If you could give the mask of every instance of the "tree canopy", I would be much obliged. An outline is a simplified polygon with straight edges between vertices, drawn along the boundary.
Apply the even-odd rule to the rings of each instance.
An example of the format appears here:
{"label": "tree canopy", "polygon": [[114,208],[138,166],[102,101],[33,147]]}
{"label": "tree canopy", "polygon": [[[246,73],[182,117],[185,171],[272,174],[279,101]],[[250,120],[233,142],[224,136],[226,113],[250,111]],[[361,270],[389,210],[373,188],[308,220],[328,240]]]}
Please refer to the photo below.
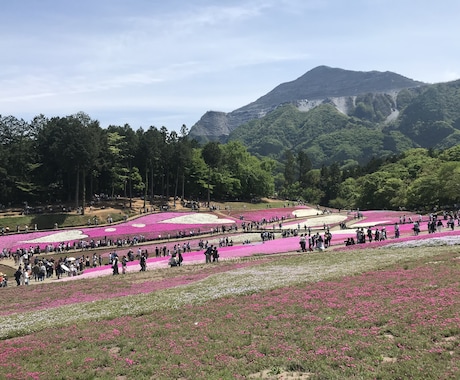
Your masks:
{"label": "tree canopy", "polygon": [[[168,131],[165,127],[133,130],[128,124],[102,129],[97,121],[82,113],[49,119],[41,115],[28,122],[9,116],[0,118],[0,206],[65,202],[79,208],[97,194],[109,197],[126,197],[143,196],[145,200],[179,198],[194,200],[248,200],[274,196],[340,208],[435,209],[442,207],[458,208],[460,204],[460,149],[458,145],[445,149],[412,148],[398,154],[378,155],[384,145],[377,130],[368,131],[363,124],[362,133],[353,138],[333,128],[338,122],[346,131],[349,121],[346,116],[336,114],[326,106],[323,110],[319,110],[314,119],[330,126],[331,136],[335,134],[334,141],[324,141],[323,147],[285,147],[283,142],[287,135],[278,137],[283,149],[279,158],[251,154],[244,143],[236,139],[226,143],[209,142],[202,146],[187,137],[187,126],[182,126],[180,133]],[[375,149],[367,148],[368,161],[360,165],[359,154],[353,155],[356,145],[371,141]],[[315,132],[311,121],[303,120],[303,128],[320,141],[323,137]],[[318,168],[313,164],[327,154],[335,157],[333,161]],[[277,111],[281,114],[295,112],[289,107]]]}
{"label": "tree canopy", "polygon": [[[204,200],[208,183],[212,183],[212,197],[218,199],[249,199],[255,196],[272,196],[274,191],[273,165],[267,165],[267,161],[250,155],[241,143],[233,143],[223,147],[213,143],[203,147],[188,138],[186,126],[182,126],[180,134],[174,131],[169,132],[165,127],[133,130],[128,124],[102,129],[97,121],[90,118],[87,114],[81,112],[71,116],[47,118],[38,115],[31,123],[11,117],[0,117],[0,172],[2,179],[0,186],[0,204],[5,206],[52,202],[63,202],[72,204],[77,208],[82,206],[96,194],[111,197],[122,196],[126,197],[141,196],[151,199],[157,196],[167,199],[181,197]],[[208,178],[211,170],[213,178]]]}

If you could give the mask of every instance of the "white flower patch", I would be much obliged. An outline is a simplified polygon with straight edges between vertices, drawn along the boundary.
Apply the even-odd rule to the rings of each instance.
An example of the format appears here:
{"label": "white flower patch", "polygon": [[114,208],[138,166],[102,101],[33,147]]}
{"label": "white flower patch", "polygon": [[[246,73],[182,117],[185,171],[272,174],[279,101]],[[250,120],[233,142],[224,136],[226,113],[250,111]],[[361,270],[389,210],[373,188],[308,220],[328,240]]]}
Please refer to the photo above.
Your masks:
{"label": "white flower patch", "polygon": [[103,231],[108,232],[112,232],[116,231],[116,228],[107,228]]}
{"label": "white flower patch", "polygon": [[292,213],[294,216],[300,218],[308,216],[312,216],[321,214],[321,212],[315,209],[297,209],[299,210],[294,210]]}
{"label": "white flower patch", "polygon": [[416,240],[412,240],[391,244],[385,246],[385,248],[407,248],[426,247],[449,246],[456,245],[460,245],[460,236],[447,236],[445,237],[431,238]]}
{"label": "white flower patch", "polygon": [[348,235],[356,233],[356,229],[350,228],[346,229],[334,230],[333,233],[334,236],[339,235],[345,235],[350,236]]}
{"label": "white flower patch", "polygon": [[140,223],[135,223],[131,225],[133,226],[131,227],[139,228],[143,228],[147,225]]}
{"label": "white flower patch", "polygon": [[25,243],[54,243],[67,241],[84,239],[89,236],[85,234],[80,230],[67,230],[44,236],[32,240],[22,241]]}
{"label": "white flower patch", "polygon": [[346,216],[338,214],[332,214],[330,215],[325,215],[313,218],[291,221],[282,224],[282,229],[288,229],[297,228],[300,224],[300,229],[304,228],[305,224],[308,227],[323,227],[324,224],[329,225],[338,223],[342,221],[346,220]]}
{"label": "white flower patch", "polygon": [[381,221],[374,221],[355,223],[350,226],[353,227],[372,227],[377,225],[388,224],[392,223],[392,222],[387,220],[383,220]]}
{"label": "white flower patch", "polygon": [[205,213],[201,214],[200,212],[196,214],[190,214],[184,215],[161,221],[158,223],[179,224],[230,224],[235,222],[234,220],[218,218],[216,215]]}

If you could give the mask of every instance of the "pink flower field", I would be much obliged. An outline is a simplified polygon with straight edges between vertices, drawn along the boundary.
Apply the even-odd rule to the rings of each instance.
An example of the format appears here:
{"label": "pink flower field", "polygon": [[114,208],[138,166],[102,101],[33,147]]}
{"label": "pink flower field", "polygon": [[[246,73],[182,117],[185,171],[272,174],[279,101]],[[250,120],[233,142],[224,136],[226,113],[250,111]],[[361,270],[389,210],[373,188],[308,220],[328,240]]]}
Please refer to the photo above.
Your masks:
{"label": "pink flower field", "polygon": [[312,208],[305,206],[295,206],[297,207],[289,206],[291,207],[275,208],[269,208],[257,210],[239,211],[227,212],[227,214],[237,220],[249,222],[259,222],[266,221],[281,220],[285,218],[290,219],[294,217],[297,211],[302,210],[313,210]]}
{"label": "pink flower field", "polygon": [[[276,254],[295,251],[299,249],[299,237],[292,237],[290,238],[282,238],[269,241],[262,243],[261,241],[248,244],[243,244],[218,248],[219,256],[219,261],[223,261],[232,260],[243,257],[247,257],[255,255],[265,255]],[[85,269],[82,274],[76,277],[64,277],[61,281],[75,280],[85,278],[90,278],[112,274],[112,269],[109,265],[100,267]],[[183,253],[184,260],[183,265],[188,265],[201,263],[205,262],[204,250],[193,250],[195,251]],[[164,257],[149,257],[147,260],[147,269],[167,268],[170,256]],[[127,269],[128,272],[134,272],[139,271],[139,265],[138,261],[128,262]],[[147,249],[151,256],[155,246],[151,245],[147,245],[142,248]],[[120,256],[127,253],[128,248],[117,250],[117,254]],[[167,243],[166,245],[170,250],[174,243]]]}
{"label": "pink flower field", "polygon": [[[252,379],[313,378],[444,379],[459,378],[460,344],[459,284],[460,262],[457,249],[448,247],[438,251],[432,248],[436,241],[460,244],[460,228],[427,234],[427,217],[423,218],[420,236],[414,236],[413,223],[400,224],[401,238],[393,238],[394,223],[399,223],[404,213],[381,211],[365,211],[359,220],[349,213],[316,214],[312,208],[289,209],[284,227],[260,226],[267,229],[244,233],[240,230],[185,237],[180,242],[173,238],[174,231],[210,230],[225,223],[231,226],[242,222],[229,216],[224,218],[212,214],[170,213],[146,215],[124,224],[67,230],[68,235],[55,235],[65,231],[56,231],[4,236],[0,244],[52,244],[57,237],[87,235],[86,239],[98,239],[103,236],[172,234],[171,240],[163,239],[136,246],[116,248],[119,257],[129,249],[148,250],[147,272],[139,272],[139,261],[128,262],[128,275],[113,276],[110,265],[85,269],[81,275],[47,280],[33,286],[12,286],[2,289],[2,307],[0,311],[0,378],[45,380],[58,378],[67,379]],[[324,234],[323,224],[332,229],[332,246],[324,251],[299,253],[300,236],[310,226],[313,234]],[[168,268],[168,257],[153,257],[156,245],[172,250],[174,244],[190,243],[194,250],[184,253],[183,267]],[[355,236],[357,228],[385,229],[388,233],[388,240],[344,247],[344,239]],[[219,263],[205,264],[204,251],[197,249],[200,238],[216,245],[223,236],[235,241],[234,246],[219,246]],[[275,239],[262,242],[260,233],[275,231]],[[246,214],[243,220],[265,218],[264,213]],[[270,218],[282,218],[286,210],[270,211]],[[281,237],[282,232],[298,229],[297,236]],[[68,255],[86,255],[85,251],[71,250]],[[348,228],[340,229],[336,220],[344,220]],[[115,247],[98,250],[105,256]],[[379,248],[388,245],[393,248],[378,250],[356,248]]]}
{"label": "pink flower field", "polygon": [[[52,245],[63,242],[77,242],[81,240],[113,239],[140,236],[140,235],[162,239],[138,246],[149,252],[146,269],[168,268],[169,257],[154,257],[155,247],[166,247],[170,252],[177,243],[173,238],[178,231],[182,231],[187,238],[179,244],[186,242],[191,245],[192,251],[183,254],[184,260],[183,265],[204,263],[205,257],[202,250],[197,249],[201,238],[192,236],[195,233],[207,231],[223,225],[236,226],[243,221],[256,220],[260,221],[265,220],[289,218],[283,225],[283,229],[296,229],[300,226],[298,235],[306,234],[306,225],[311,226],[313,234],[324,234],[323,225],[330,217],[336,218],[340,214],[334,213],[327,215],[317,214],[317,210],[302,206],[288,208],[251,211],[237,214],[243,216],[242,221],[219,217],[211,213],[177,213],[171,212],[146,215],[124,223],[115,225],[57,231],[36,232],[18,235],[9,235],[0,237],[0,248],[12,248]],[[426,225],[427,217],[422,218],[420,236],[414,236],[412,223],[408,223],[409,219],[418,220],[420,215],[391,211],[364,211],[361,218],[357,219],[356,214],[351,212],[341,217],[346,221],[348,229],[341,229],[330,224],[332,231],[331,249],[351,250],[372,247],[376,248],[397,242],[401,243],[456,236],[460,230],[446,230],[428,235]],[[300,251],[300,236],[281,237],[277,233],[275,239],[263,242],[258,232],[248,234],[232,231],[224,235],[230,239],[235,241],[234,245],[219,247],[220,262],[258,255],[268,255]],[[350,237],[356,238],[356,229],[361,228],[382,229],[384,226],[387,231],[388,240],[345,247],[344,241]],[[111,275],[113,270],[108,264],[93,268],[87,268],[78,276],[61,278],[60,282]],[[106,259],[109,253],[116,250],[119,257],[126,255],[130,248],[136,252],[137,248],[125,246],[119,248],[108,247],[99,253]],[[407,222],[400,225],[401,238],[394,239],[394,224],[400,222],[404,217]],[[139,272],[139,261],[128,262],[127,272]],[[219,242],[219,235],[209,235],[202,238],[217,246]],[[69,256],[86,255],[82,250],[70,250]],[[272,224],[260,226],[272,232]],[[241,244],[245,240],[251,240],[245,244]],[[165,239],[169,235],[171,240]]]}
{"label": "pink flower field", "polygon": [[214,228],[223,226],[230,227],[236,225],[236,221],[229,218],[219,218],[217,215],[209,213],[179,213],[167,212],[146,215],[124,223],[95,227],[67,229],[48,231],[33,232],[25,234],[13,234],[0,236],[0,247],[14,250],[18,248],[26,248],[39,246],[43,249],[47,244],[64,243],[72,243],[84,240],[121,239],[143,236],[147,239],[158,239],[165,238],[169,235],[173,238],[177,233],[181,232],[189,236],[194,233],[209,231]]}
{"label": "pink flower field", "polygon": [[[357,219],[354,211],[341,216],[336,213],[324,216],[314,209],[303,206],[274,209],[267,209],[238,213],[238,221],[229,216],[224,218],[211,213],[179,213],[169,212],[145,215],[125,223],[96,227],[68,229],[55,231],[46,231],[0,236],[0,248],[13,249],[40,246],[42,249],[48,245],[105,239],[130,238],[143,236],[149,239],[159,239],[141,246],[148,251],[150,256],[147,262],[148,268],[168,267],[168,257],[151,257],[156,246],[165,247],[171,250],[176,243],[173,239],[179,231],[186,237],[186,241],[192,246],[193,251],[184,254],[184,264],[194,264],[204,261],[203,251],[196,251],[200,238],[193,236],[199,232],[208,232],[219,227],[236,227],[245,221],[257,221],[289,218],[283,225],[283,229],[299,229],[298,234],[306,234],[307,225],[312,227],[312,233],[324,234],[323,224],[331,217],[347,222],[348,229],[340,229],[334,224],[327,224],[332,230],[331,247],[343,247],[346,239],[350,237],[355,238],[357,228],[386,229],[388,240],[371,243],[373,247],[383,246],[396,241],[420,240],[437,237],[456,236],[460,230],[444,230],[431,235],[427,233],[427,216],[422,217],[420,236],[414,236],[412,223],[408,223],[409,219],[418,220],[421,216],[404,212],[388,211],[362,211],[363,218]],[[243,234],[232,231],[224,235],[237,241],[232,247],[219,247],[220,260],[226,260],[258,254],[274,254],[299,250],[299,236],[281,238],[277,234],[275,239],[263,243],[257,233]],[[109,274],[111,271],[110,267],[100,267],[85,270],[84,277],[91,277]],[[406,224],[400,224],[401,237],[394,240],[394,225],[401,222],[402,218],[406,220]],[[203,240],[210,240],[209,244],[218,245],[218,238],[207,235]],[[138,262],[129,262],[128,271],[138,270]],[[119,256],[127,253],[129,246],[117,250]],[[109,251],[114,251],[113,247],[108,247],[101,255],[106,258]],[[367,248],[368,244],[354,245],[353,248]],[[69,254],[78,255],[81,250],[70,250]],[[271,223],[261,228],[273,231]],[[249,244],[240,244],[247,238],[251,240]]]}

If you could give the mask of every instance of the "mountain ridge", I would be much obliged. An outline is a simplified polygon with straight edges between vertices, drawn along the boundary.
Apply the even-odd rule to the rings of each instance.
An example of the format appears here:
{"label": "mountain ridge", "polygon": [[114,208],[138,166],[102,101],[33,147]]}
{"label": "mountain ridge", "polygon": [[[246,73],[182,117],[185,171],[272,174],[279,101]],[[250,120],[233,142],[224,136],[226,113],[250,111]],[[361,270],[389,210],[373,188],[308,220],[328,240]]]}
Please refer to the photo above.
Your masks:
{"label": "mountain ridge", "polygon": [[192,126],[189,136],[201,142],[214,141],[226,142],[232,131],[249,121],[262,118],[280,106],[286,104],[294,104],[299,110],[307,111],[321,104],[326,103],[334,104],[340,112],[347,113],[350,108],[351,110],[357,96],[369,93],[378,94],[387,94],[395,98],[400,90],[423,86],[427,84],[413,80],[389,71],[382,72],[378,71],[354,71],[331,67],[322,65],[314,68],[293,81],[282,83],[253,102],[228,113],[213,111],[206,112],[196,124]]}

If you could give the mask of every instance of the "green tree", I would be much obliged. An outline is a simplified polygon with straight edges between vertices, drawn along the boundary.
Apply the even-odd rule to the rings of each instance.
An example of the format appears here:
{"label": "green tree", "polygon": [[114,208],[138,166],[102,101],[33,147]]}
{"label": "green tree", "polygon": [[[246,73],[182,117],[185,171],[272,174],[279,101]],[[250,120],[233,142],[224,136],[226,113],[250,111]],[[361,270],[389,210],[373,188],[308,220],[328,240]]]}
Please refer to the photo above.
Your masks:
{"label": "green tree", "polygon": [[[65,196],[69,201],[73,198],[75,202],[75,207],[79,207],[80,190],[82,190],[83,197],[83,203],[86,197],[86,175],[95,164],[99,153],[98,139],[96,136],[100,130],[98,122],[90,119],[89,116],[83,113],[79,113],[64,118],[56,117],[49,120],[39,132],[37,138],[38,146],[38,150],[41,154],[42,167],[45,169],[42,173],[42,178],[46,178],[46,182],[49,189],[55,189],[52,194],[55,196]],[[80,187],[80,178],[82,178],[82,189]],[[71,196],[74,191],[74,197]]]}
{"label": "green tree", "polygon": [[357,202],[359,198],[360,194],[360,190],[356,179],[349,177],[339,184],[339,190],[338,188],[337,198],[331,200],[330,206],[342,209],[352,209],[356,208]]}
{"label": "green tree", "polygon": [[201,153],[203,158],[205,162],[208,167],[208,181],[207,185],[208,193],[207,201],[208,203],[208,207],[210,206],[211,180],[211,171],[217,169],[220,165],[222,154],[220,146],[220,143],[216,142],[208,142],[202,149]]}
{"label": "green tree", "polygon": [[440,206],[446,205],[450,207],[460,204],[460,162],[456,161],[452,161],[450,162],[445,162],[441,164],[438,170],[437,177],[437,183],[440,189],[439,195],[440,201]]}
{"label": "green tree", "polygon": [[338,163],[334,163],[329,167],[323,166],[321,169],[321,176],[320,189],[323,191],[324,195],[322,199],[321,204],[327,205],[331,199],[333,199],[337,197],[338,192],[341,181],[341,171]]}
{"label": "green tree", "polygon": [[118,189],[123,192],[124,197],[129,198],[129,207],[132,207],[133,190],[136,190],[138,196],[145,185],[136,173],[139,173],[140,162],[137,160],[139,147],[139,137],[128,123],[123,126],[117,126],[111,125],[107,128],[110,160],[113,162],[112,167],[111,174],[113,190]]}
{"label": "green tree", "polygon": [[296,180],[296,172],[295,157],[292,151],[288,149],[284,153],[284,169],[285,187],[288,187],[292,185]]}
{"label": "green tree", "polygon": [[440,197],[440,192],[441,190],[435,175],[424,175],[419,177],[412,181],[408,187],[407,192],[407,207],[414,209],[422,209],[431,208],[439,205]]}
{"label": "green tree", "polygon": [[0,117],[0,173],[2,180],[0,186],[0,203],[6,204],[10,202],[20,203],[30,201],[36,199],[40,189],[37,176],[37,170],[40,165],[38,154],[36,147],[36,130],[35,126],[12,116],[4,117]]}
{"label": "green tree", "polygon": [[311,169],[307,174],[306,180],[309,185],[305,188],[301,190],[300,197],[307,202],[315,205],[320,204],[321,200],[324,196],[324,192],[321,189],[321,173],[320,169]]}
{"label": "green tree", "polygon": [[299,170],[299,177],[298,179],[301,187],[306,187],[308,184],[307,180],[307,176],[308,172],[312,169],[312,164],[310,159],[307,154],[304,150],[300,150],[297,154],[297,162]]}
{"label": "green tree", "polygon": [[243,199],[251,199],[274,194],[274,184],[272,174],[274,163],[271,159],[263,161],[251,155],[241,143],[236,141],[232,141],[227,144],[222,146],[222,163],[220,171],[226,173],[227,177],[225,186],[220,189],[219,193],[227,197]]}
{"label": "green tree", "polygon": [[377,209],[396,208],[404,205],[405,196],[404,195],[404,190],[405,184],[401,179],[395,178],[388,172],[379,171],[360,178],[358,181],[361,187],[361,195],[357,202],[359,207],[362,209]]}

